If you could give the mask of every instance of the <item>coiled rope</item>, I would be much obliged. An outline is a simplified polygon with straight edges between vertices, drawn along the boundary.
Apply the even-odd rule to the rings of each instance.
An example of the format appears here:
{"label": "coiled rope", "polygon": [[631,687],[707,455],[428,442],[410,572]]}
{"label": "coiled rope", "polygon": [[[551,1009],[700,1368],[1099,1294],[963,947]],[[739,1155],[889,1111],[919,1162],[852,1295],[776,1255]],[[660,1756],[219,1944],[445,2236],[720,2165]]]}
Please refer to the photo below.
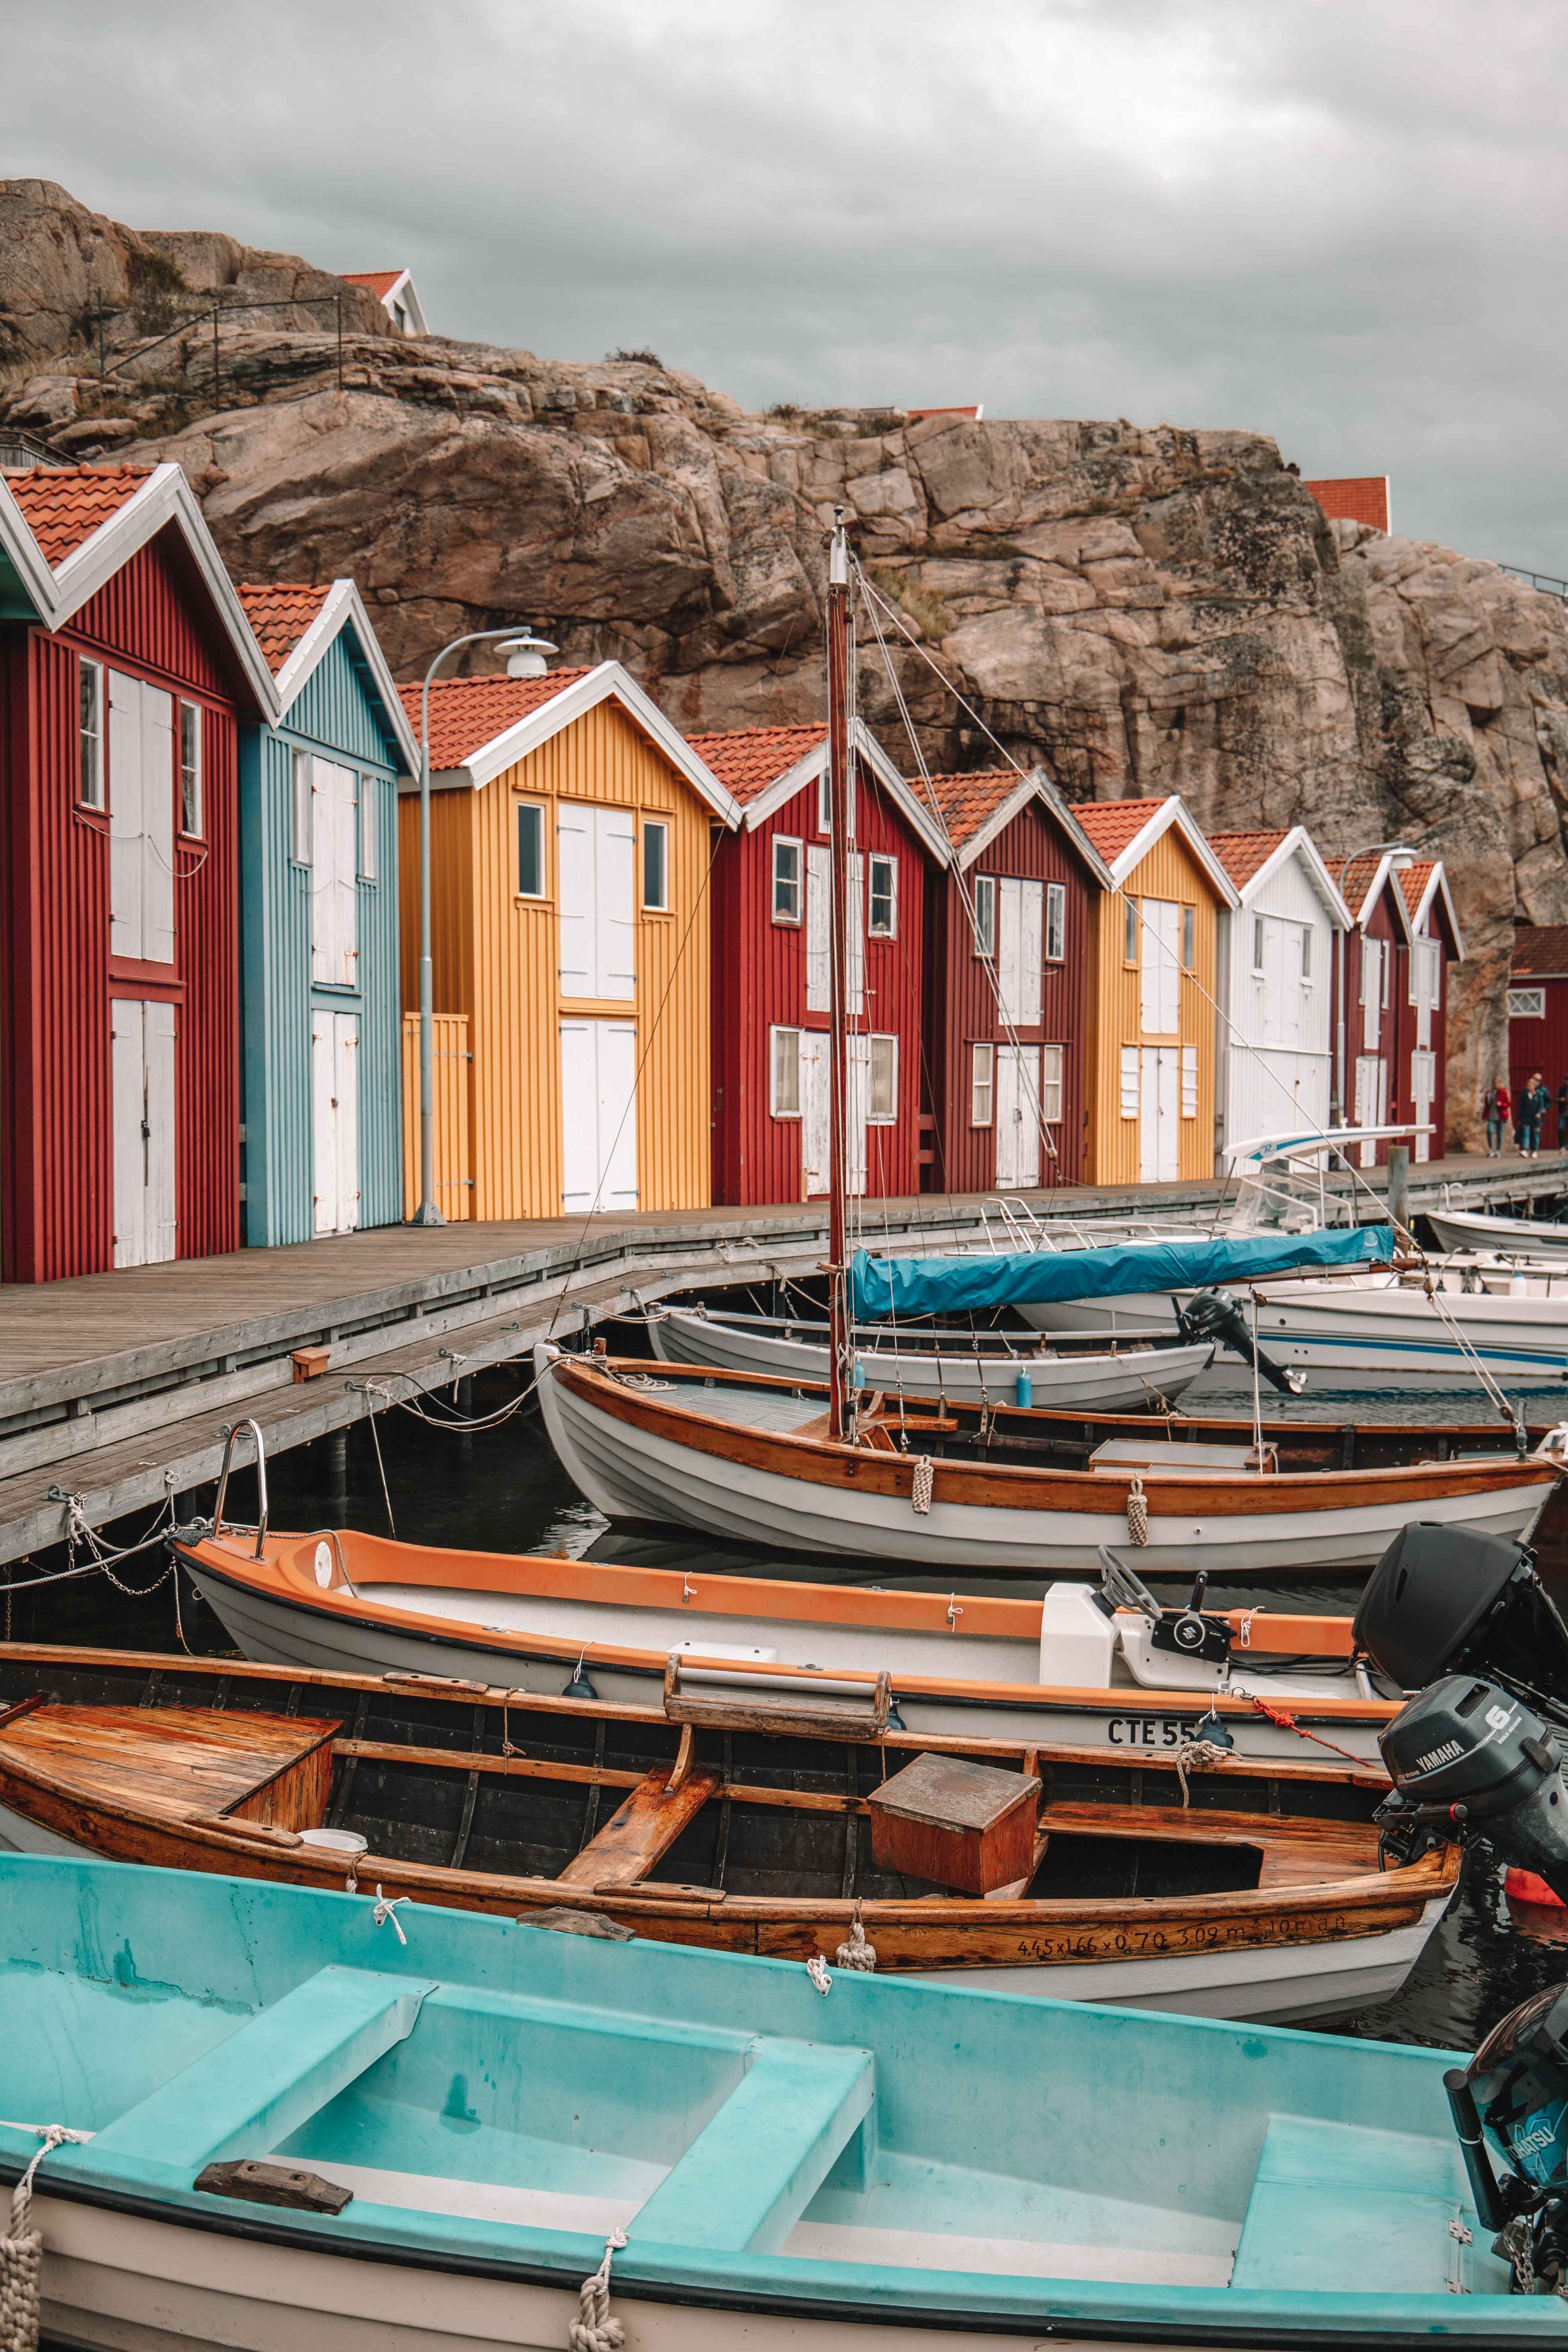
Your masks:
{"label": "coiled rope", "polygon": [[617,2228],[606,2240],[603,2257],[597,2270],[582,2283],[579,2289],[580,2314],[569,2325],[569,2345],[572,2352],[619,2352],[626,2341],[624,2327],[609,2312],[610,2271],[613,2253],[627,2245],[626,2231]]}
{"label": "coiled rope", "polygon": [[1135,1475],[1131,1478],[1126,1510],[1129,1542],[1137,1547],[1147,1547],[1149,1540],[1150,1523],[1148,1506],[1141,1476]]}
{"label": "coiled rope", "polygon": [[1189,1771],[1222,1766],[1233,1760],[1234,1750],[1208,1738],[1194,1737],[1184,1740],[1177,1749],[1173,1761],[1181,1789],[1183,1809],[1189,1809],[1190,1798],[1187,1777]]}
{"label": "coiled rope", "polygon": [[927,1515],[931,1511],[934,1485],[934,1462],[929,1455],[915,1456],[911,1494],[911,1504],[915,1514]]}
{"label": "coiled rope", "polygon": [[837,1966],[848,1970],[869,1973],[875,1971],[877,1964],[877,1948],[867,1940],[858,1904],[849,1938],[837,1948],[835,1958]]}
{"label": "coiled rope", "polygon": [[45,2157],[62,2143],[86,2143],[94,2133],[57,2126],[7,2123],[4,2127],[37,2136],[43,2142],[13,2189],[9,2231],[0,2237],[0,2352],[37,2352],[40,2324],[42,2234],[31,2227],[32,2178]]}

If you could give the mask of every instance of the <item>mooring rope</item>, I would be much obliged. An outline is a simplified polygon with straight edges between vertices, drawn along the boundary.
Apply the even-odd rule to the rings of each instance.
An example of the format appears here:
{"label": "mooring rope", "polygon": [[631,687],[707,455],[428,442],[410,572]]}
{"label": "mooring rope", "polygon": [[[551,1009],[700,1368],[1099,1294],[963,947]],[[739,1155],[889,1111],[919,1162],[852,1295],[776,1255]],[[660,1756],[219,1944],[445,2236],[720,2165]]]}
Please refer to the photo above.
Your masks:
{"label": "mooring rope", "polygon": [[596,2271],[582,2282],[579,2290],[579,2315],[569,2325],[570,2352],[619,2352],[626,2341],[624,2327],[609,2310],[610,2272],[613,2252],[624,2248],[627,2242],[626,2231],[618,2227],[605,2241],[604,2254]]}
{"label": "mooring rope", "polygon": [[63,2143],[85,2144],[94,2137],[94,2133],[63,2126],[6,2122],[2,2127],[36,2136],[43,2142],[13,2189],[9,2231],[0,2235],[0,2352],[37,2352],[41,2307],[42,2233],[30,2225],[34,2175],[46,2156]]}

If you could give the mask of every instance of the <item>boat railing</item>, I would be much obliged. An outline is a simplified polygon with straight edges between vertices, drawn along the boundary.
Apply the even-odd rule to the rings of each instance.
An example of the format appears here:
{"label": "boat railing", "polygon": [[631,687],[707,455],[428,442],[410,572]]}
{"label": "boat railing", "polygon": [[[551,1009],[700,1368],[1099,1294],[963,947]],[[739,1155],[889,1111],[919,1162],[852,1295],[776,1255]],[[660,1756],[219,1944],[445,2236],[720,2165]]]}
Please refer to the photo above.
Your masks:
{"label": "boat railing", "polygon": [[224,1524],[224,1509],[235,1442],[243,1432],[249,1432],[254,1444],[259,1513],[256,1534],[254,1557],[261,1559],[268,1518],[268,1505],[264,1440],[259,1426],[254,1418],[247,1418],[227,1429],[216,1496],[213,1531],[215,1538],[221,1536]]}

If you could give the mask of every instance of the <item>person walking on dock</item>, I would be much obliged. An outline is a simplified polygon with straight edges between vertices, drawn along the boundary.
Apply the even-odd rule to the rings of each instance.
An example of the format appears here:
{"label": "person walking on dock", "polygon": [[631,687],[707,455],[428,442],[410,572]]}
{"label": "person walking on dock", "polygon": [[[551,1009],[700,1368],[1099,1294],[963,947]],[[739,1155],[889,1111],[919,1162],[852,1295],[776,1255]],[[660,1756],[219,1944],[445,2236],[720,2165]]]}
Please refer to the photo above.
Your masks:
{"label": "person walking on dock", "polygon": [[1521,1153],[1528,1158],[1538,1157],[1543,1121],[1552,1106],[1552,1099],[1543,1084],[1541,1072],[1535,1071],[1520,1099],[1520,1139]]}
{"label": "person walking on dock", "polygon": [[1560,1150],[1568,1150],[1568,1073],[1564,1073],[1557,1091],[1556,1101],[1558,1127],[1558,1147]]}
{"label": "person walking on dock", "polygon": [[1494,1083],[1487,1087],[1483,1099],[1483,1116],[1486,1127],[1488,1158],[1501,1156],[1503,1136],[1510,1117],[1511,1106],[1510,1090],[1505,1083]]}

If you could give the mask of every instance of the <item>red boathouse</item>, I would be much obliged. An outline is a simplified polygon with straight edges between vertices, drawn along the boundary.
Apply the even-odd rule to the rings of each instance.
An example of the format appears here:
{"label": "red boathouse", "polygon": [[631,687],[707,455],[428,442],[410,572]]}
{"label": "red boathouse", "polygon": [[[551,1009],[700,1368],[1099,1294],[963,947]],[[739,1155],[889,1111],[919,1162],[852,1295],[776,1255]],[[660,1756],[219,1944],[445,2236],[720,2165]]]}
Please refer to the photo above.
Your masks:
{"label": "red boathouse", "polygon": [[75,467],[0,471],[0,970],[5,973],[0,1064],[0,1276],[23,1283],[230,1249],[239,1244],[239,1046],[236,717],[277,715],[271,678],[181,468]]}
{"label": "red boathouse", "polygon": [[925,958],[926,1039],[932,1148],[923,1189],[961,1192],[1079,1183],[1083,1174],[1087,1117],[1087,1031],[1091,899],[1111,883],[1100,858],[1042,771],[1025,776],[1008,769],[933,778],[932,788],[951,847],[951,864],[930,886]]}
{"label": "red boathouse", "polygon": [[[740,830],[717,841],[710,884],[712,954],[712,1199],[719,1203],[786,1202],[826,1193],[829,1179],[830,840],[826,726],[806,726],[694,735],[691,747],[742,806]],[[849,982],[849,1189],[875,1197],[915,1193],[921,1181],[922,957],[928,869],[946,857],[939,828],[861,722],[855,722],[851,820],[853,915]]]}
{"label": "red boathouse", "polygon": [[[1464,952],[1441,861],[1417,861],[1410,851],[1398,848],[1330,866],[1353,920],[1335,977],[1335,1060],[1342,1121],[1357,1126],[1430,1124],[1432,1135],[1412,1139],[1412,1160],[1424,1160],[1443,1155],[1447,1122],[1446,1061],[1447,965]],[[1386,1140],[1360,1146],[1360,1164],[1385,1163],[1390,1147]]]}
{"label": "red boathouse", "polygon": [[[1554,1099],[1560,1084],[1568,1076],[1568,927],[1519,928],[1515,932],[1507,1001],[1509,1024],[1508,1080],[1516,1105],[1533,1071],[1540,1070]],[[1560,1120],[1555,1129],[1560,1148],[1564,1148],[1565,1131]],[[1482,1073],[1483,1088],[1494,1074]]]}
{"label": "red boathouse", "polygon": [[1444,1156],[1447,1132],[1447,965],[1464,958],[1463,944],[1442,861],[1410,859],[1396,852],[1394,857],[1405,934],[1396,952],[1394,1086],[1399,1117],[1433,1129],[1431,1136],[1413,1139],[1412,1157],[1416,1162]]}

